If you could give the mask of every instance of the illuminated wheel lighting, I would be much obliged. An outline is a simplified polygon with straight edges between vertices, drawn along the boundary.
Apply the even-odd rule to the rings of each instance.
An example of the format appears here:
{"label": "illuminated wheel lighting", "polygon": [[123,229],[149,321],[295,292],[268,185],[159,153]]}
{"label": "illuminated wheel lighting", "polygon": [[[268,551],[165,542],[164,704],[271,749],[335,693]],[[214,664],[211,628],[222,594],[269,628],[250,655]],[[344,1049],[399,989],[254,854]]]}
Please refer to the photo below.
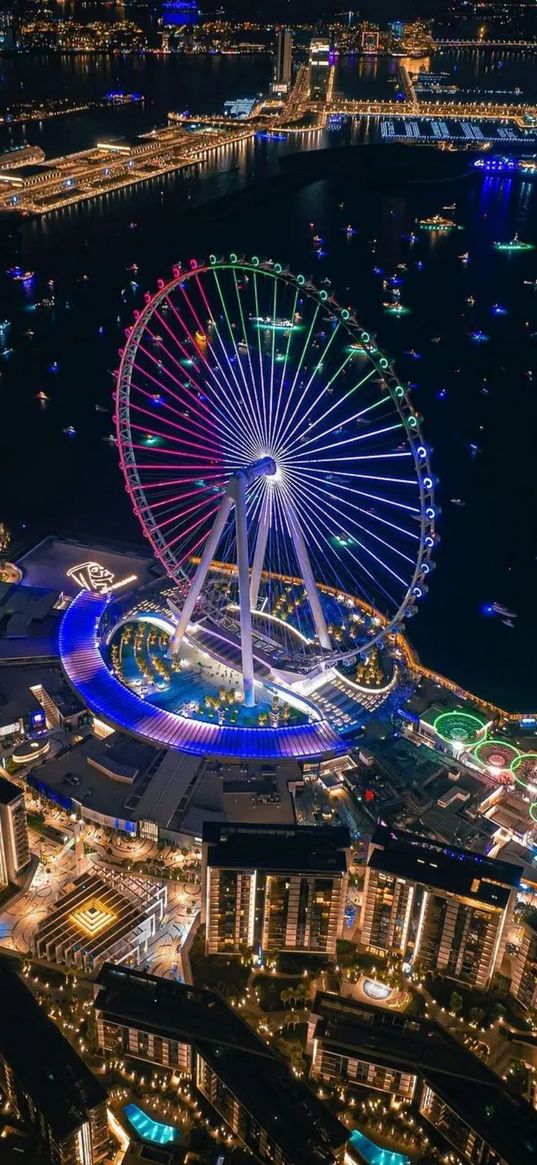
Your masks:
{"label": "illuminated wheel lighting", "polygon": [[481,742],[474,748],[473,754],[480,764],[494,775],[506,774],[510,769],[512,764],[520,755],[519,750],[514,746],[503,740],[490,739]]}
{"label": "illuminated wheel lighting", "polygon": [[537,797],[537,753],[528,753],[517,756],[512,762],[510,766],[515,782],[527,790],[528,792]]}
{"label": "illuminated wheel lighting", "polygon": [[463,712],[446,712],[439,715],[435,720],[433,725],[435,733],[448,743],[463,748],[472,744],[485,726],[485,722],[474,714]]}
{"label": "illuminated wheel lighting", "polygon": [[[192,577],[231,477],[261,459],[272,458],[277,472],[260,477],[247,492],[247,523],[251,555],[268,512],[270,527],[263,568],[281,576],[300,576],[290,526],[300,525],[315,581],[356,596],[381,616],[362,628],[362,642],[371,645],[400,627],[427,589],[436,515],[431,474],[417,416],[386,359],[347,308],[340,308],[328,294],[270,261],[242,259],[234,253],[226,259],[192,260],[168,282],[161,281],[128,332],[117,382],[116,426],[121,467],[134,509],[154,552],[173,581],[183,587]],[[216,556],[225,563],[237,563],[235,524],[227,521]],[[311,637],[311,624],[304,615],[301,630]]]}

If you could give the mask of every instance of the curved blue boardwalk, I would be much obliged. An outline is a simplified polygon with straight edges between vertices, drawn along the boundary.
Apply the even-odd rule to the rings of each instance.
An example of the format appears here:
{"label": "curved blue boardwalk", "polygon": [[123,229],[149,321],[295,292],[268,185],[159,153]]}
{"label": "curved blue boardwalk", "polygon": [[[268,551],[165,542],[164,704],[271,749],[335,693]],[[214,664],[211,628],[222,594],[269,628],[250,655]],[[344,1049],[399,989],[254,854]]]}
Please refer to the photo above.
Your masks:
{"label": "curved blue boardwalk", "polygon": [[307,725],[286,726],[277,728],[249,728],[202,723],[153,705],[129,690],[109,672],[99,650],[99,625],[107,603],[106,597],[82,590],[64,614],[59,633],[59,651],[63,668],[69,680],[92,712],[121,729],[158,745],[197,755],[236,756],[264,759],[306,759],[344,750],[344,743],[326,719]]}

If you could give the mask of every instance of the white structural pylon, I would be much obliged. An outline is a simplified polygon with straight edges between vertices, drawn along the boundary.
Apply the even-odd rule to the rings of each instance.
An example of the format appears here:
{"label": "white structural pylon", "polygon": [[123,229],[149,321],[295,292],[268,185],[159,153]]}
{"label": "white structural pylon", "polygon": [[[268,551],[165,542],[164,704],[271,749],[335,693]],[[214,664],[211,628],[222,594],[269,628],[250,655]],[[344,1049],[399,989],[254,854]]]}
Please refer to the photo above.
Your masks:
{"label": "white structural pylon", "polygon": [[[177,653],[193,613],[232,507],[235,506],[235,518],[239,591],[240,627],[244,699],[245,706],[251,707],[255,705],[251,610],[256,608],[272,513],[271,490],[267,491],[263,502],[250,580],[246,495],[248,487],[261,476],[274,477],[278,470],[273,458],[268,456],[243,468],[230,478],[202,554],[170,644],[171,655]],[[293,506],[288,511],[289,529],[299,564],[319,641],[323,648],[331,649],[330,639],[299,519]]]}
{"label": "white structural pylon", "polygon": [[290,530],[312,615],[316,632],[321,646],[329,651],[332,647],[324,614],[318,590],[314,578],[304,537],[297,513],[292,503],[287,502],[287,516]]}

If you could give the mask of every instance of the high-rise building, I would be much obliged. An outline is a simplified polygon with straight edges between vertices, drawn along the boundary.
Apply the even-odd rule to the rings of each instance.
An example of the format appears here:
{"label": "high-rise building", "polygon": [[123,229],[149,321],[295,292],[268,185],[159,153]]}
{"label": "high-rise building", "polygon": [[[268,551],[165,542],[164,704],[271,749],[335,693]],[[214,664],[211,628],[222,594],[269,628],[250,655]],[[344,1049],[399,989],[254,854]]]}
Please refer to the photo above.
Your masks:
{"label": "high-rise building", "polygon": [[224,823],[205,823],[203,830],[202,920],[206,928],[206,950],[208,954],[234,954],[246,948],[272,952],[288,950],[335,955],[336,941],[342,932],[348,876],[350,837],[347,828],[324,827],[252,826]]}
{"label": "high-rise building", "polygon": [[0,966],[0,991],[2,1002],[0,1010],[0,1088],[5,1100],[22,1121],[30,1126],[43,1145],[47,1161],[55,1165],[96,1165],[106,1157],[108,1149],[107,1093],[56,1026],[48,1017],[31,992],[11,968]]}
{"label": "high-rise building", "polygon": [[485,987],[501,962],[507,935],[507,923],[514,907],[522,868],[386,826],[377,826],[370,842],[361,913],[361,942],[374,954],[398,953],[407,962],[418,962],[421,970],[431,970],[476,986]]}
{"label": "high-rise building", "polygon": [[[359,1002],[321,991],[315,997],[308,1024],[307,1051],[311,1056],[311,1076],[339,1091],[341,1087],[355,1089],[360,1087],[413,1103],[421,1115],[456,1153],[456,1158],[478,1165],[533,1165],[537,1158],[537,1116],[529,1104],[515,1095],[497,1075],[438,1024],[376,1005]],[[362,1133],[350,1135],[350,1150],[356,1148],[357,1158],[361,1162]],[[444,1160],[454,1159],[450,1153]]]}
{"label": "high-rise building", "polygon": [[13,13],[8,5],[4,11],[0,12],[0,54],[13,52],[17,47],[17,41],[15,29],[15,23]]}
{"label": "high-rise building", "polygon": [[311,100],[325,100],[328,88],[330,65],[330,42],[325,39],[312,39],[309,52],[309,95]]}
{"label": "high-rise building", "polygon": [[285,95],[289,89],[291,81],[292,59],[292,34],[290,29],[280,29],[277,34],[274,57],[274,65],[272,87],[272,93]]}
{"label": "high-rise building", "polygon": [[216,992],[164,979],[118,965],[105,964],[95,983],[95,1008],[98,1043],[103,1052],[160,1066],[188,1079],[257,1161],[273,1165],[342,1165],[349,1132],[304,1082],[296,1078],[281,1057],[275,1053]]}
{"label": "high-rise building", "polygon": [[363,54],[377,54],[379,50],[380,38],[380,30],[378,25],[364,22],[362,26],[361,37],[361,46]]}
{"label": "high-rise building", "polygon": [[16,883],[28,867],[31,861],[24,795],[17,785],[0,776],[0,885],[6,886],[10,883]]}
{"label": "high-rise building", "polygon": [[522,940],[517,954],[513,962],[512,972],[511,991],[521,1006],[528,1010],[537,1008],[537,910],[524,920],[522,931]]}

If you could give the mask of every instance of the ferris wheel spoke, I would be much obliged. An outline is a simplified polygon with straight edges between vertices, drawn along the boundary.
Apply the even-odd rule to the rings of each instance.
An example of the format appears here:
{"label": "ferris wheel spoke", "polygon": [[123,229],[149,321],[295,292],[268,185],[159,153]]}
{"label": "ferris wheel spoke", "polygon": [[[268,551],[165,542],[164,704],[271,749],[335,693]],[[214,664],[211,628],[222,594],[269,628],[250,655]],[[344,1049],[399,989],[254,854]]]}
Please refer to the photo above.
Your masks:
{"label": "ferris wheel spoke", "polygon": [[[181,410],[169,404],[162,396],[162,383],[149,375],[145,370],[137,369],[141,377],[148,379],[159,387],[161,393],[155,394],[142,387],[137,381],[131,380],[131,387],[136,389],[137,393],[148,402],[152,402],[154,407],[150,414],[155,421],[160,416],[165,424],[164,410],[171,412],[174,416],[185,417],[185,409]],[[203,436],[207,434],[207,424],[197,420],[188,409],[188,416],[189,424]],[[166,394],[170,395],[180,403],[184,404],[176,394],[166,388]],[[222,443],[227,439],[225,435],[221,435],[219,439]],[[131,408],[140,408],[136,405],[131,405]],[[157,395],[161,398],[156,400]]]}
{"label": "ferris wheel spoke", "polygon": [[[415,515],[420,515],[420,509],[419,505],[414,506],[407,503],[403,503],[396,499],[389,499],[385,496],[381,496],[370,493],[364,490],[354,488],[349,486],[348,491],[359,496],[397,508]],[[354,476],[348,474],[345,476]]]}
{"label": "ferris wheel spoke", "polygon": [[[415,559],[379,535],[368,529],[357,519],[351,517],[355,528],[361,530],[363,535],[381,545],[391,553],[401,559],[407,562],[413,567]],[[310,496],[315,498],[318,503],[333,513],[339,521],[342,515],[341,500],[335,495],[311,487],[309,492]],[[349,516],[347,515],[345,520],[349,522]],[[346,503],[346,508],[349,508],[349,503]],[[353,539],[355,534],[350,534]]]}
{"label": "ferris wheel spoke", "polygon": [[[375,430],[373,430],[340,440],[329,443],[314,449],[311,452],[316,463],[320,464],[324,461],[333,460],[329,458],[319,458],[317,454],[326,452],[332,449],[340,449],[346,445],[355,445],[360,442],[382,436],[387,433],[396,431],[404,428],[403,422],[395,422],[394,424]],[[303,449],[295,455],[302,460],[307,454]],[[347,460],[347,458],[334,458],[334,460]],[[305,441],[303,445],[308,444]]]}
{"label": "ferris wheel spoke", "polygon": [[[184,360],[189,362],[183,366],[180,361],[178,365],[181,371],[182,376],[186,376],[188,384],[184,380],[180,381],[167,369],[165,370],[174,382],[176,386],[181,388],[185,396],[215,424],[220,428],[221,433],[225,435],[229,429],[228,419],[219,407],[217,402],[211,401],[212,408],[205,401],[207,386],[202,384],[192,373],[190,367],[194,362],[192,358],[188,353],[188,349],[174,337],[176,343],[179,349],[184,355]],[[174,397],[182,404],[188,403],[174,392]],[[168,327],[167,323],[162,319],[163,326]],[[201,353],[197,353],[200,359],[204,359]],[[193,345],[195,339],[191,337]],[[162,318],[156,313],[157,318]]]}
{"label": "ferris wheel spoke", "polygon": [[[322,397],[329,393],[334,383],[343,373],[352,358],[347,355],[344,360],[321,389],[318,396],[314,399],[306,410],[301,414],[300,421],[296,426],[291,435],[295,437],[295,441],[300,440],[300,436],[297,436],[298,432],[299,424],[303,425],[313,410],[318,404]],[[293,420],[314,378],[322,364],[318,363],[315,367],[311,377],[307,383],[301,398],[296,407],[289,423]],[[343,398],[339,398],[324,415],[325,416],[332,412],[334,408],[338,408],[348,395],[356,390],[361,384],[366,382],[369,377],[365,377],[363,381],[349,390]],[[285,432],[282,436],[282,440],[287,436],[289,429],[289,424]],[[373,372],[369,374],[372,376]],[[313,423],[319,423],[319,421]]]}
{"label": "ferris wheel spoke", "polygon": [[[253,367],[249,340],[249,336],[247,331],[242,300],[240,295],[236,271],[233,269],[233,277],[235,293],[241,322],[243,339],[245,345],[250,375],[250,383],[252,387],[252,392],[248,386],[247,392],[253,416],[259,428],[259,437],[261,438],[263,431],[263,425],[258,396],[255,391],[255,377]],[[245,374],[244,374],[245,382],[248,380]]]}
{"label": "ferris wheel spoke", "polygon": [[[378,573],[374,574],[371,560],[405,589],[408,582],[402,577],[369,548],[340,523],[340,529],[345,539],[352,540],[368,557],[368,566],[366,566],[363,558],[359,558],[350,546],[345,546],[345,554],[353,560],[359,568],[367,574],[377,585],[382,587],[386,595],[394,599],[393,593],[387,589]],[[323,506],[312,505],[312,510],[317,516],[316,521],[320,523],[322,528],[327,531],[329,536],[324,539],[333,547],[333,543],[330,543],[330,533],[332,528],[327,521]],[[312,502],[311,498],[307,499]]]}
{"label": "ferris wheel spoke", "polygon": [[[184,503],[184,501],[196,496],[207,498],[206,488],[201,487],[194,490],[182,492],[181,494],[169,495],[163,499],[147,501],[145,505],[153,511],[158,510],[164,507],[169,507],[178,503]],[[149,494],[160,485],[168,487],[177,483],[167,481],[162,483],[157,483],[151,486],[151,489],[146,491]],[[183,484],[182,479],[178,484]]]}
{"label": "ferris wheel spoke", "polygon": [[[235,361],[240,371],[242,382],[241,386],[230,361],[226,345],[221,335],[215,319],[214,328],[230,370],[231,375],[235,384],[239,400],[243,398],[243,391],[248,398],[251,410],[252,404],[248,382],[240,356],[239,350],[237,345],[227,307],[216,272],[213,269],[213,275],[223,311],[229,335],[235,354]],[[255,422],[245,409],[242,416],[239,412],[239,424],[246,425],[251,435],[252,441],[255,447],[259,442],[259,435],[255,429]],[[202,290],[201,294],[206,302],[206,295]]]}
{"label": "ferris wheel spoke", "polygon": [[[180,517],[182,523],[185,517],[194,513],[199,513],[204,504],[202,501],[195,504],[195,505],[181,509],[181,513]],[[177,526],[179,524],[178,521],[177,511],[175,513],[159,522],[159,528],[162,530],[166,528],[173,523]],[[214,504],[213,507],[209,512],[214,512]]]}
{"label": "ferris wheel spoke", "polygon": [[[346,499],[345,504],[361,514],[366,515],[370,519],[378,522],[414,541],[419,542],[420,538],[416,531],[399,525],[366,509],[359,505]],[[324,488],[323,484],[319,483],[318,479],[313,480],[305,474],[298,472],[299,486],[307,484],[314,492],[320,492],[325,493],[335,501],[341,503],[341,499],[335,494]],[[349,493],[360,492],[349,489]],[[295,477],[295,472],[290,475],[291,479]],[[383,502],[386,502],[387,498],[383,498]]]}
{"label": "ferris wheel spoke", "polygon": [[[232,386],[213,346],[211,346],[211,353],[217,365],[221,380],[211,366],[205,353],[200,352],[196,346],[194,337],[185,322],[177,311],[171,299],[168,300],[173,313],[185,331],[194,349],[201,360],[211,380],[212,390],[212,405],[219,414],[225,424],[229,425],[229,414],[233,415],[234,423],[238,425],[238,431],[242,431],[242,427],[240,412],[234,404],[234,394]],[[204,326],[187,295],[182,285],[181,290],[189,306],[197,325],[201,332]],[[228,392],[222,397],[222,381],[227,386]],[[221,412],[220,403],[224,404],[228,410],[227,414]],[[215,324],[215,331],[220,340],[220,335]]]}
{"label": "ferris wheel spoke", "polygon": [[[150,433],[156,437],[177,442],[191,446],[202,438],[202,434],[197,438],[192,436],[192,430],[187,428],[184,423],[173,421],[169,418],[160,417],[162,425],[187,435],[188,439],[178,437],[173,433],[148,427],[132,425],[131,428],[136,428],[140,431]],[[223,446],[219,440],[215,440],[206,433],[202,440],[202,444],[221,456]],[[135,415],[148,416],[153,426],[155,423],[155,413],[137,404],[132,406]]]}
{"label": "ferris wheel spoke", "polygon": [[[284,358],[282,364],[281,375],[279,379],[279,386],[272,427],[271,438],[275,448],[276,444],[279,422],[279,414],[290,352],[294,333],[292,327],[288,330]],[[294,288],[294,300],[292,309],[289,318],[293,326],[297,315],[298,295],[298,287]]]}
{"label": "ferris wheel spoke", "polygon": [[182,528],[181,529],[180,533],[173,538],[168,540],[168,545],[171,549],[178,541],[182,540],[202,525],[207,523],[209,519],[217,513],[219,505],[214,505],[208,512],[208,513],[199,517],[197,521],[190,524],[186,529]]}
{"label": "ferris wheel spoke", "polygon": [[[312,372],[295,403],[291,416],[286,419],[287,415],[299,377],[304,369],[306,356],[311,340],[313,330],[316,325],[319,312],[318,306],[313,317],[289,391],[276,439],[279,448],[283,442],[289,429],[315,378],[319,373],[320,365],[317,359]],[[340,325],[336,324],[325,351],[325,355],[338,334]]]}
{"label": "ferris wheel spoke", "polygon": [[[131,430],[143,433],[149,437],[155,439],[158,444],[183,446],[200,451],[206,452],[209,459],[219,458],[222,462],[225,451],[230,452],[235,456],[240,455],[238,448],[235,444],[228,441],[216,444],[209,439],[205,442],[202,435],[197,433],[189,437],[187,431],[184,427],[177,425],[176,428],[187,436],[180,437],[164,428],[156,429],[146,425],[131,423]],[[138,410],[133,411],[145,413],[145,410]]]}
{"label": "ferris wheel spoke", "polygon": [[[326,556],[327,548],[332,555],[334,550],[333,531],[326,521],[322,507],[315,505],[308,508],[303,497],[299,498],[298,509],[303,523],[303,527],[308,530],[310,537],[319,545],[317,539],[321,538],[324,544],[322,555]],[[348,557],[352,558],[363,573],[393,601],[393,595],[386,588],[382,582],[367,566],[350,551]]]}
{"label": "ferris wheel spoke", "polygon": [[[290,446],[290,452],[299,443],[303,446],[309,446],[354,422],[359,421],[368,414],[386,404],[385,398],[381,398],[353,414],[341,418],[336,424],[320,433],[314,434],[306,441],[300,434],[295,440],[294,445]],[[311,423],[311,428],[305,431],[310,432],[327,416],[347,398],[366,382],[373,374],[371,374],[349,390],[344,397],[333,406],[319,419]],[[369,433],[361,433],[360,439],[368,438]]]}
{"label": "ferris wheel spoke", "polygon": [[[166,377],[174,383],[176,389],[185,389],[184,381],[180,381],[169,368],[165,368],[154,355],[140,344],[139,349],[156,367],[160,375],[159,379],[153,378],[144,367],[137,365],[137,372],[150,379],[156,384],[161,392],[172,393],[169,384],[163,384],[163,377]],[[207,418],[207,422],[212,426],[216,424],[224,435],[229,431],[229,424],[225,428],[223,415],[217,407],[212,411],[200,397],[202,389],[193,382],[198,389],[198,393],[194,395],[187,393],[188,398],[193,400],[197,408],[204,412]],[[186,407],[188,403],[176,391],[172,391],[175,399]],[[183,375],[187,375],[192,382],[192,378],[187,370],[178,365]]]}
{"label": "ferris wheel spoke", "polygon": [[[264,370],[264,361],[262,349],[261,332],[259,328],[256,329],[257,337],[258,363],[261,402],[262,422],[261,427],[264,440],[268,446],[268,426],[266,410]],[[259,300],[256,271],[253,275],[255,313],[257,318],[260,318]]]}
{"label": "ferris wheel spoke", "polygon": [[273,320],[272,329],[271,352],[269,388],[268,425],[268,439],[269,447],[272,443],[273,437],[273,404],[274,382],[276,330],[278,317],[277,308],[277,295],[278,285],[275,279],[273,282]]}

